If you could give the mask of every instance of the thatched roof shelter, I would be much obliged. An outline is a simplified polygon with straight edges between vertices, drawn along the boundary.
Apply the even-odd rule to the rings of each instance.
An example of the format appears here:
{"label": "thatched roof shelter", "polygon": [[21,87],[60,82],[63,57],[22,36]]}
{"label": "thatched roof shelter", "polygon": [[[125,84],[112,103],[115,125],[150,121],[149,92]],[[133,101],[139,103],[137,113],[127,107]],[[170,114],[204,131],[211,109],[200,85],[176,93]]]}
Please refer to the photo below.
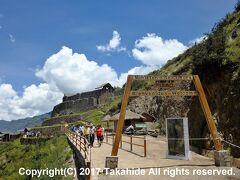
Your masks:
{"label": "thatched roof shelter", "polygon": [[[126,110],[126,113],[124,121],[124,128],[128,127],[129,125],[133,125],[135,128],[137,124],[142,123],[148,119],[140,114],[138,114],[129,110]],[[114,129],[112,130],[116,131],[117,125],[117,123],[119,119],[120,113],[114,115],[112,116],[108,116],[110,115],[105,116],[102,121],[105,122],[107,122],[109,128],[109,123],[110,121],[114,122]]]}
{"label": "thatched roof shelter", "polygon": [[[135,120],[139,119],[143,120],[147,119],[145,117],[139,114],[133,112],[129,110],[126,110],[125,120]],[[115,121],[119,120],[120,113],[119,113],[117,114],[116,114],[111,117],[108,115],[103,118],[103,121]]]}
{"label": "thatched roof shelter", "polygon": [[110,121],[111,120],[111,116],[110,115],[106,115],[103,119],[102,121]]}

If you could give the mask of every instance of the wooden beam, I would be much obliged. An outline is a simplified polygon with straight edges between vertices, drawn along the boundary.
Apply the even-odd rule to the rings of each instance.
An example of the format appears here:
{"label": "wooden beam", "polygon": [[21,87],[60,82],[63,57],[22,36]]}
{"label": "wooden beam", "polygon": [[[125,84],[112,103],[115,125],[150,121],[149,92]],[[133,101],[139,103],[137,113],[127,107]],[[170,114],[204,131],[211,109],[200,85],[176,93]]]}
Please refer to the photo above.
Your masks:
{"label": "wooden beam", "polygon": [[131,86],[133,81],[133,77],[132,75],[128,75],[127,82],[125,86],[124,94],[123,96],[121,108],[120,113],[119,119],[117,123],[117,127],[116,131],[115,140],[112,148],[112,152],[111,155],[113,156],[117,156],[119,147],[119,143],[121,139],[123,127],[126,113],[127,106],[131,89]]}
{"label": "wooden beam", "polygon": [[198,92],[199,96],[199,100],[205,116],[208,126],[210,132],[213,139],[214,145],[216,150],[218,151],[223,149],[216,126],[210,109],[207,101],[205,93],[198,75],[194,75],[193,78],[195,87]]}
{"label": "wooden beam", "polygon": [[133,75],[133,80],[175,80],[184,81],[182,80],[187,81],[191,81],[193,80],[193,76],[191,75],[170,75],[172,76],[162,75],[158,76],[154,75]]}
{"label": "wooden beam", "polygon": [[130,92],[130,96],[198,96],[198,95],[197,91],[192,91],[176,90],[163,90],[161,91],[132,91]]}

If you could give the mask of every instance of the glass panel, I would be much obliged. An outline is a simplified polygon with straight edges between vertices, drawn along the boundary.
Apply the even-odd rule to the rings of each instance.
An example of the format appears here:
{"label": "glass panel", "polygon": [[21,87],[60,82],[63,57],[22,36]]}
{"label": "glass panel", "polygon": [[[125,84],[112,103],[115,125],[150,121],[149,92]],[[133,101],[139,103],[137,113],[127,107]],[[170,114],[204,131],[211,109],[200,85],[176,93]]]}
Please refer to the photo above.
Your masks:
{"label": "glass panel", "polygon": [[184,157],[185,155],[184,135],[183,120],[184,119],[179,119],[175,118],[177,119],[169,119],[167,120],[168,144],[168,155],[173,156],[180,156]]}

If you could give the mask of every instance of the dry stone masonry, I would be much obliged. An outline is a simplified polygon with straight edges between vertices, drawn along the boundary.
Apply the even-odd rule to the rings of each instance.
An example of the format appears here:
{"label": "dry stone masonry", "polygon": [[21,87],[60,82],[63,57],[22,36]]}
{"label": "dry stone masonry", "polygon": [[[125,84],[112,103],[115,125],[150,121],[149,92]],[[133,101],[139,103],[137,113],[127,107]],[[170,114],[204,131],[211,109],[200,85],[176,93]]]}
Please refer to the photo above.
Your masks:
{"label": "dry stone masonry", "polygon": [[65,94],[63,98],[63,102],[55,106],[52,112],[52,117],[76,113],[78,112],[85,111],[92,109],[98,106],[99,105],[104,104],[106,101],[107,97],[115,95],[114,94],[114,89],[109,82],[96,88],[92,91],[80,93],[69,95]]}

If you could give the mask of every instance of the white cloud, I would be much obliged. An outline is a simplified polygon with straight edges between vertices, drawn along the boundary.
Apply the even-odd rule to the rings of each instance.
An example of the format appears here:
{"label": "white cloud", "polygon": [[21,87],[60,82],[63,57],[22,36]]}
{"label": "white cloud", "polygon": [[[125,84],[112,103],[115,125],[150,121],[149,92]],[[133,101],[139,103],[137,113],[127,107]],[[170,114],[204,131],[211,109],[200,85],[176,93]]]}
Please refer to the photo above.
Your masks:
{"label": "white cloud", "polygon": [[0,100],[6,99],[16,96],[16,92],[13,90],[11,85],[9,84],[1,84],[0,87],[0,91],[1,97],[0,95]]}
{"label": "white cloud", "polygon": [[108,44],[104,45],[100,45],[96,46],[99,51],[104,52],[112,52],[116,51],[117,52],[126,51],[126,48],[125,47],[121,47],[120,45],[121,43],[121,39],[120,35],[117,31],[113,31],[113,35],[111,40],[110,40]]}
{"label": "white cloud", "polygon": [[41,78],[45,81],[52,87],[58,88],[61,92],[66,93],[73,93],[85,91],[94,89],[94,88],[103,83],[109,82],[114,85],[119,85],[117,74],[114,69],[107,65],[108,64],[99,65],[94,61],[88,60],[84,54],[73,53],[71,49],[67,47],[63,47],[60,51],[53,55],[48,58],[44,65],[42,69],[37,70],[36,75]]}
{"label": "white cloud", "polygon": [[39,86],[33,85],[31,85],[25,88],[24,87],[23,95],[21,96],[20,97],[10,84],[0,84],[0,119],[6,120],[10,120],[22,118],[29,117],[37,115],[51,111],[54,105],[55,105],[61,101],[63,94],[61,93],[57,90],[51,89],[48,84],[45,83],[41,84],[37,85]]}
{"label": "white cloud", "polygon": [[189,41],[190,46],[192,46],[196,44],[198,44],[207,39],[207,37],[208,36],[204,35],[198,38],[192,39],[194,40]]}
{"label": "white cloud", "polygon": [[128,73],[133,75],[136,74],[142,75],[150,72],[159,68],[160,67],[155,65],[153,66],[145,66],[135,67],[131,69],[127,72],[121,74],[119,78],[115,70],[106,64],[102,65],[98,65],[95,61],[88,60],[84,54],[73,53],[71,48],[66,47],[62,47],[62,49],[48,58],[44,65],[41,69],[37,70],[36,75],[41,78],[48,83],[50,87],[58,88],[62,93],[74,93],[92,90],[99,85],[108,82],[115,86],[122,86],[126,81]]}
{"label": "white cloud", "polygon": [[149,34],[141,39],[137,40],[135,43],[135,47],[132,51],[133,57],[142,62],[143,64],[148,65],[157,65],[161,66],[165,64],[167,60],[171,59],[184,52],[188,47],[187,47],[176,39],[163,40],[163,39],[155,34],[151,33],[151,35],[149,32]]}
{"label": "white cloud", "polygon": [[13,35],[11,34],[9,34],[10,41],[13,43],[15,42],[15,39]]}

